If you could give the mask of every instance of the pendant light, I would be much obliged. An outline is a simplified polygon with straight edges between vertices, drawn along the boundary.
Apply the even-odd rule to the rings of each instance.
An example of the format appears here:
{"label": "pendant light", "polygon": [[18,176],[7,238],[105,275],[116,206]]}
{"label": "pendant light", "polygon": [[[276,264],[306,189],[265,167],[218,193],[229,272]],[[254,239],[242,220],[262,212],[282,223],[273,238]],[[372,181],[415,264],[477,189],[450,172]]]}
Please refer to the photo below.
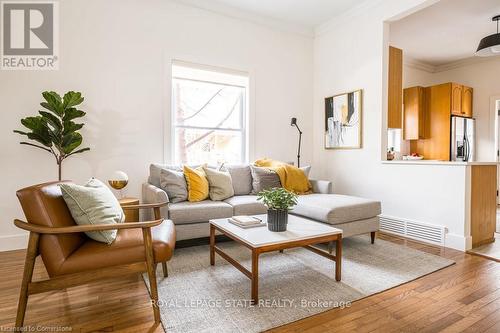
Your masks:
{"label": "pendant light", "polygon": [[499,27],[500,15],[492,17],[492,21],[496,21],[497,25],[497,33],[488,36],[483,38],[480,42],[476,52],[477,56],[485,57],[490,56],[500,55],[500,38]]}

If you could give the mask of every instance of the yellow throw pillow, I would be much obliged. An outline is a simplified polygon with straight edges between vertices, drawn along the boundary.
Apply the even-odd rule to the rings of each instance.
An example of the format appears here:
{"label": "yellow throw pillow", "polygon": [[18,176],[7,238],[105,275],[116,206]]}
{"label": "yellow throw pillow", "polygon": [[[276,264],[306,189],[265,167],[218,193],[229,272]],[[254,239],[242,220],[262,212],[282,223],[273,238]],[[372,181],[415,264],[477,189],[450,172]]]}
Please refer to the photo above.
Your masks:
{"label": "yellow throw pillow", "polygon": [[185,176],[188,189],[188,201],[193,202],[203,201],[208,198],[209,194],[209,184],[202,166],[195,169],[185,166],[184,165],[183,170]]}

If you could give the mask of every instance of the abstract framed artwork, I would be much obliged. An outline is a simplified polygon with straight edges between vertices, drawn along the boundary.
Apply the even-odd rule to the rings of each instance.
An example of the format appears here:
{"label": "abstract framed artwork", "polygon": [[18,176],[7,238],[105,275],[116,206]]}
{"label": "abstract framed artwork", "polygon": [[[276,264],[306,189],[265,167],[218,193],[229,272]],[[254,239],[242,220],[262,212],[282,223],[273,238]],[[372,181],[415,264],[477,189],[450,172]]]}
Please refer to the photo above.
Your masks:
{"label": "abstract framed artwork", "polygon": [[362,138],[361,134],[362,128],[362,89],[350,92],[341,94],[325,98],[325,149],[358,149],[362,147]]}

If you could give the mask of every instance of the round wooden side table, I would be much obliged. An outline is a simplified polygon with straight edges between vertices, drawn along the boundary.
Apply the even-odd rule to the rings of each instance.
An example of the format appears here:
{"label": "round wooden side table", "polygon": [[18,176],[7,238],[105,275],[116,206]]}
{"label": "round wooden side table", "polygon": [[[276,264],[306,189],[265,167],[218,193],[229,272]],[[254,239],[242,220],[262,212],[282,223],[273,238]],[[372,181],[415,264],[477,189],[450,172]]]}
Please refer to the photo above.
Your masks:
{"label": "round wooden side table", "polygon": [[[138,209],[134,209],[132,210],[124,210],[125,216],[125,222],[139,222],[139,211]],[[137,198],[129,197],[127,197],[123,198],[117,199],[122,207],[124,206],[131,205],[138,205],[139,203],[139,199]]]}

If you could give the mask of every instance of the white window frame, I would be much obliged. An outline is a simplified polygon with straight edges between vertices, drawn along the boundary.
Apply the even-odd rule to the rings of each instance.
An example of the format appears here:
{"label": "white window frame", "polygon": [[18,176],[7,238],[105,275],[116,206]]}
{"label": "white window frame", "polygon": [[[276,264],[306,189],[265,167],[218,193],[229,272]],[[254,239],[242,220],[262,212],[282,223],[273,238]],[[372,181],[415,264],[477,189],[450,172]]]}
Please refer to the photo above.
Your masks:
{"label": "white window frame", "polygon": [[[177,128],[223,131],[237,132],[241,132],[241,159],[240,163],[248,163],[249,157],[249,95],[250,75],[245,72],[238,71],[211,66],[190,63],[174,60],[171,65],[171,99],[170,122],[171,141],[170,149],[171,155],[170,160],[177,165],[181,162],[176,160],[176,142],[177,138],[175,134]],[[182,80],[233,87],[243,88],[242,104],[240,102],[240,125],[241,129],[233,128],[202,127],[185,125],[180,126],[176,124],[175,107],[174,80]],[[226,80],[220,79],[205,80],[199,79],[195,79],[183,76],[175,75],[173,70],[174,66],[178,66],[188,68],[195,70],[202,70],[224,75],[230,75],[242,77],[246,80],[245,84],[230,83]]]}

